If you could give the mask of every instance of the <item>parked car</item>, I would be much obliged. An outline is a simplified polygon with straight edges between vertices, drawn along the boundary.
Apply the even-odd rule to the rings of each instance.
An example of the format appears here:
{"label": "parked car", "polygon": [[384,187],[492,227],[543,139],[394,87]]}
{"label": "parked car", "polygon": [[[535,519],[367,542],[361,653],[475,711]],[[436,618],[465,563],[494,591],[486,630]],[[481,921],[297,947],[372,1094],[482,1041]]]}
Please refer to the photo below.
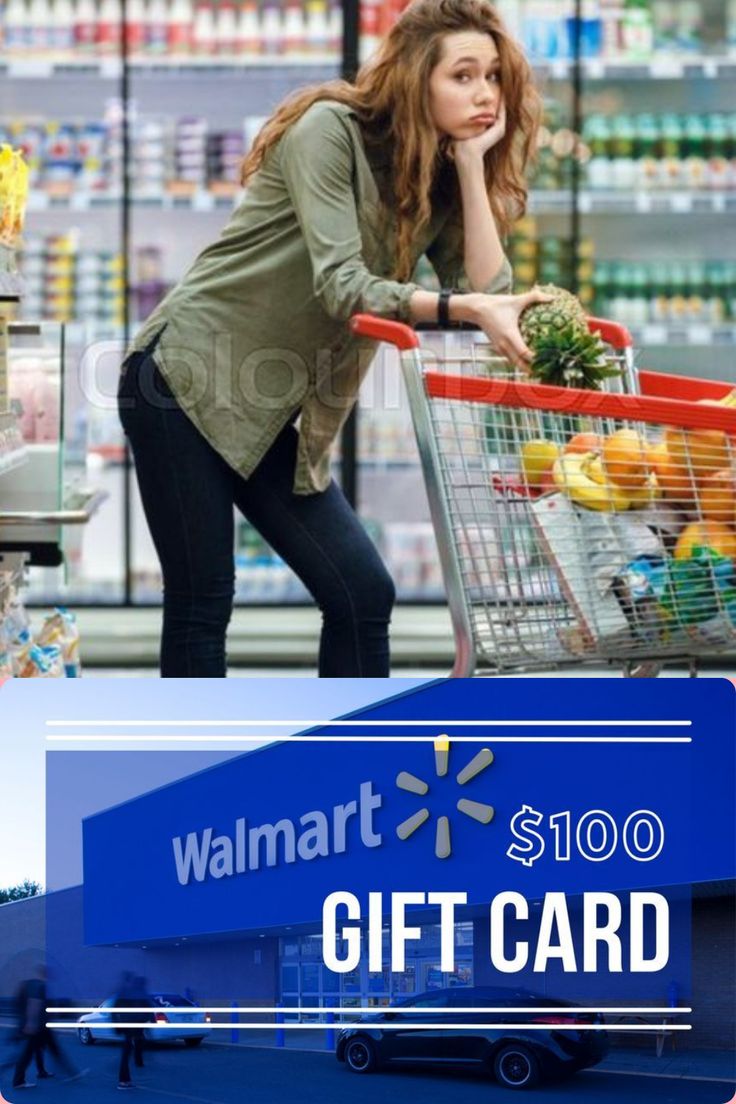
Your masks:
{"label": "parked car", "polygon": [[[339,1032],[336,1058],[354,1073],[366,1074],[386,1064],[468,1065],[487,1068],[501,1085],[511,1089],[531,1089],[543,1079],[569,1075],[599,1063],[608,1052],[608,1040],[605,1030],[574,1030],[574,1025],[603,1024],[603,1016],[578,1010],[574,1003],[521,990],[485,987],[467,987],[428,991],[410,998],[375,1014],[365,1015]],[[524,1012],[481,1013],[452,1010],[477,1007],[522,1008]],[[500,1028],[492,1025],[501,1023],[515,1026]],[[563,1012],[547,1010],[563,1008]]]}
{"label": "parked car", "polygon": [[[144,1038],[159,1042],[163,1040],[182,1040],[187,1047],[198,1047],[209,1032],[209,1017],[202,1013],[194,1002],[182,996],[168,993],[154,993],[141,1000],[140,1007],[151,1007],[150,1019],[160,1023],[174,1023],[179,1029],[143,1029]],[[116,1022],[126,1010],[115,1008],[116,997],[109,997],[94,1012],[79,1016],[78,1038],[83,1045],[91,1045],[99,1040],[121,1041]],[[171,1012],[172,1008],[192,1008],[191,1012]]]}

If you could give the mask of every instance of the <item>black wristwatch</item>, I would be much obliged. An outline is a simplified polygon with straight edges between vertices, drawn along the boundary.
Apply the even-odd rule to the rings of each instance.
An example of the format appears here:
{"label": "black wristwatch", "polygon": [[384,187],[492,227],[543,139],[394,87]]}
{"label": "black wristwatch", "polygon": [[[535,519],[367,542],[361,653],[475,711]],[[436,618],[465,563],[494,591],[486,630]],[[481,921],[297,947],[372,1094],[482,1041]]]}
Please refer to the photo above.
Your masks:
{"label": "black wristwatch", "polygon": [[439,293],[437,315],[437,322],[440,328],[449,328],[450,324],[449,311],[449,300],[452,295],[458,294],[457,288],[443,288]]}

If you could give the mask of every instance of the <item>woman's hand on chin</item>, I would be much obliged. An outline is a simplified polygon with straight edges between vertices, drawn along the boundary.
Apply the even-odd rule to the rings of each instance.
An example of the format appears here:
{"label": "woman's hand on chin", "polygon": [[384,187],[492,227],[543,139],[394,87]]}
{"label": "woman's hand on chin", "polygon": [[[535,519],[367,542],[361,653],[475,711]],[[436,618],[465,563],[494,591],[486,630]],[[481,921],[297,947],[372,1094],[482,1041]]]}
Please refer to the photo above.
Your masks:
{"label": "woman's hand on chin", "polygon": [[449,143],[447,151],[449,157],[459,166],[464,164],[482,161],[486,153],[500,142],[506,133],[506,114],[505,107],[501,103],[495,122],[481,133],[470,138],[464,139],[455,139]]}

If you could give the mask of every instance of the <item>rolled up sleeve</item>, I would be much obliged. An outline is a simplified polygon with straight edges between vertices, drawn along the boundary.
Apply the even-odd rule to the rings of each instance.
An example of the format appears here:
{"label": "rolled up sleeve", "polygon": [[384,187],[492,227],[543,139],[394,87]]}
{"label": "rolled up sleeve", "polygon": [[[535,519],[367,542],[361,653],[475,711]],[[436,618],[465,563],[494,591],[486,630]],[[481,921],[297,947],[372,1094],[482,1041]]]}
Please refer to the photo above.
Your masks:
{"label": "rolled up sleeve", "polygon": [[[464,268],[464,233],[461,219],[451,214],[436,238],[427,249],[426,253],[443,287],[454,287],[463,292],[473,291]],[[490,282],[480,290],[486,294],[506,294],[511,292],[513,287],[513,271],[508,259],[505,255],[501,266]]]}
{"label": "rolled up sleeve", "polygon": [[389,280],[373,275],[364,263],[354,188],[354,151],[347,121],[326,103],[318,102],[287,130],[280,144],[281,172],[311,259],[314,293],[328,314],[334,319],[347,320],[357,311],[410,322],[410,298],[420,285]]}

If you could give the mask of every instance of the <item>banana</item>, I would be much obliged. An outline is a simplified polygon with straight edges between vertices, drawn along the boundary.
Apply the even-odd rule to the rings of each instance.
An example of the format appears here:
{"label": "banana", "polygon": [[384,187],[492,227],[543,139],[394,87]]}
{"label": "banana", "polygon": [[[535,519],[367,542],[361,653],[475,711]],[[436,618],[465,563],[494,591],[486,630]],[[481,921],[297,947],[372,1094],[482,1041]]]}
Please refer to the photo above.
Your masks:
{"label": "banana", "polygon": [[592,452],[583,454],[565,454],[556,461],[553,467],[553,476],[556,486],[566,494],[573,501],[586,508],[603,512],[623,511],[628,509],[631,503],[630,495],[614,485],[606,482],[600,458],[597,454]]}
{"label": "banana", "polygon": [[642,487],[634,488],[627,488],[626,493],[630,501],[630,508],[634,509],[647,507],[657,503],[659,496],[659,487],[656,474],[652,471],[648,477],[646,482]]}

